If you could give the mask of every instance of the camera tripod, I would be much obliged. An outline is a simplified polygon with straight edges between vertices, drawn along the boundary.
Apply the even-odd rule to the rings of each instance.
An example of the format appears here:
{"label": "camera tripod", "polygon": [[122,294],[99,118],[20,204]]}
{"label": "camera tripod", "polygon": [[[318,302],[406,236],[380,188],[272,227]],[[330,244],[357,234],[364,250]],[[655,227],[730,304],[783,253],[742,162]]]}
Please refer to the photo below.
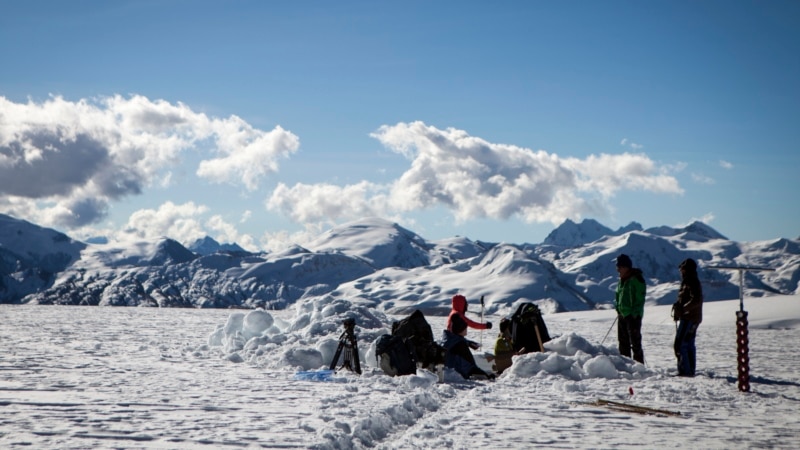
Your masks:
{"label": "camera tripod", "polygon": [[334,370],[339,359],[343,355],[343,360],[341,368],[345,368],[360,375],[361,370],[356,338],[354,331],[355,323],[355,319],[350,318],[343,320],[344,330],[339,339],[339,344],[330,365],[330,370]]}

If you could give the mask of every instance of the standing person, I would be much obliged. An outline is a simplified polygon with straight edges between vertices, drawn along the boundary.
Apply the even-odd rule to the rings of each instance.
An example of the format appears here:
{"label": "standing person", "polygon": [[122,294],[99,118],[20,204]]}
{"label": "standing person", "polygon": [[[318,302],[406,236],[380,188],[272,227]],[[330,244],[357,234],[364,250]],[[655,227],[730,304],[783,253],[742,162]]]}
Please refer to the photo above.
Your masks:
{"label": "standing person", "polygon": [[702,310],[703,296],[701,284],[698,277],[696,263],[693,259],[689,258],[680,263],[679,268],[681,275],[681,282],[678,299],[673,306],[673,318],[678,324],[674,345],[675,354],[677,358],[678,376],[695,377],[696,363],[696,350],[695,341],[697,329],[702,320]]}
{"label": "standing person", "polygon": [[442,345],[447,351],[445,359],[445,365],[454,369],[467,379],[474,375],[483,376],[490,379],[495,379],[494,374],[487,373],[478,367],[470,350],[479,348],[478,343],[466,339],[467,327],[478,329],[492,329],[491,322],[482,323],[471,320],[465,314],[467,310],[467,299],[462,295],[455,295],[452,299],[452,309],[447,321],[447,326],[443,333]]}
{"label": "standing person", "polygon": [[616,266],[620,277],[615,296],[615,305],[618,316],[618,337],[620,354],[630,358],[632,354],[634,361],[644,364],[644,358],[641,339],[641,328],[645,302],[646,286],[642,271],[638,268],[634,268],[630,257],[621,253],[616,260]]}

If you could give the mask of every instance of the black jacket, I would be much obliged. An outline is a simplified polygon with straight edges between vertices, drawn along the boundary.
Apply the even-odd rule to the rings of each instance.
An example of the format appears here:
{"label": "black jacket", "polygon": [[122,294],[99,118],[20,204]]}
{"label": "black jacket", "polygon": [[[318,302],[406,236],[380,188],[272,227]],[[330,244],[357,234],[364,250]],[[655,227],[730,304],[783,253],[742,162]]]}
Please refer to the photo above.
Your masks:
{"label": "black jacket", "polygon": [[674,307],[675,311],[674,316],[676,320],[685,319],[697,324],[702,323],[702,310],[703,296],[701,284],[696,273],[689,273],[686,274],[681,283],[677,301]]}

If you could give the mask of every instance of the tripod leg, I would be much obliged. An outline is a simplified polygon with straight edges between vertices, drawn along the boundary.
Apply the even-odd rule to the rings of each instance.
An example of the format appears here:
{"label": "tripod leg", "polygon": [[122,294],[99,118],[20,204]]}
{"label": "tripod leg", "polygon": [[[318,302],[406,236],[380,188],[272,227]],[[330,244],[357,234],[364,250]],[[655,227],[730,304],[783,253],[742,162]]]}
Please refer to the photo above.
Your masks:
{"label": "tripod leg", "polygon": [[360,359],[358,349],[356,345],[354,343],[352,351],[353,353],[354,370],[359,376],[362,372],[361,373]]}
{"label": "tripod leg", "polygon": [[330,366],[330,370],[335,370],[336,365],[342,352],[344,346],[344,342],[340,342],[338,347],[332,360]]}
{"label": "tripod leg", "polygon": [[353,371],[352,359],[352,351],[349,345],[346,345],[344,350],[343,357],[343,362],[342,366],[343,368],[347,368],[348,370]]}

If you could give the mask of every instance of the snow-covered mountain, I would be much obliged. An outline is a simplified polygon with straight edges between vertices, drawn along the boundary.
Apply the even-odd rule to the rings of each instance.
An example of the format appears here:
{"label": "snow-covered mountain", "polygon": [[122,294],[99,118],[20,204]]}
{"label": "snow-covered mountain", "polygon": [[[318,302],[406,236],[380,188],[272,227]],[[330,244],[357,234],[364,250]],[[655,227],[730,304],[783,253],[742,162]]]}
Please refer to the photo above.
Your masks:
{"label": "snow-covered mountain", "polygon": [[181,307],[230,307],[282,309],[301,301],[341,299],[389,313],[405,313],[418,308],[430,313],[447,312],[453,294],[466,294],[475,309],[483,295],[486,314],[506,314],[523,301],[537,302],[548,313],[610,308],[617,279],[614,260],[619,253],[628,253],[647,278],[649,304],[668,304],[674,302],[679,282],[678,264],[688,256],[697,259],[707,301],[739,297],[738,271],[712,269],[716,266],[755,266],[775,269],[770,272],[748,272],[744,278],[748,296],[797,293],[800,280],[800,241],[787,239],[742,243],[731,241],[706,224],[696,222],[684,228],[659,227],[645,230],[635,222],[615,232],[593,220],[563,223],[541,244],[486,243],[458,237],[432,242],[392,222],[372,217],[331,228],[304,247],[297,246],[273,253],[249,253],[208,239],[192,243],[189,249],[168,237],[121,247],[114,244],[83,244],[54,231],[0,214],[0,303],[21,303]]}
{"label": "snow-covered mountain", "polygon": [[568,219],[557,228],[552,231],[544,240],[542,244],[566,247],[575,247],[593,242],[606,236],[618,235],[630,231],[639,231],[643,229],[640,224],[633,222],[627,226],[615,232],[607,227],[592,219],[585,219],[580,225]]}
{"label": "snow-covered mountain", "polygon": [[244,249],[237,244],[228,244],[230,243],[221,244],[209,236],[203,237],[205,238],[198,239],[188,246],[188,249],[199,255],[208,255],[219,252],[238,253],[247,253]]}
{"label": "snow-covered mountain", "polygon": [[18,303],[27,295],[45,289],[52,285],[57,275],[66,270],[68,266],[78,260],[82,251],[86,245],[56,231],[39,227],[26,221],[18,220],[6,215],[0,214],[0,303]]}

